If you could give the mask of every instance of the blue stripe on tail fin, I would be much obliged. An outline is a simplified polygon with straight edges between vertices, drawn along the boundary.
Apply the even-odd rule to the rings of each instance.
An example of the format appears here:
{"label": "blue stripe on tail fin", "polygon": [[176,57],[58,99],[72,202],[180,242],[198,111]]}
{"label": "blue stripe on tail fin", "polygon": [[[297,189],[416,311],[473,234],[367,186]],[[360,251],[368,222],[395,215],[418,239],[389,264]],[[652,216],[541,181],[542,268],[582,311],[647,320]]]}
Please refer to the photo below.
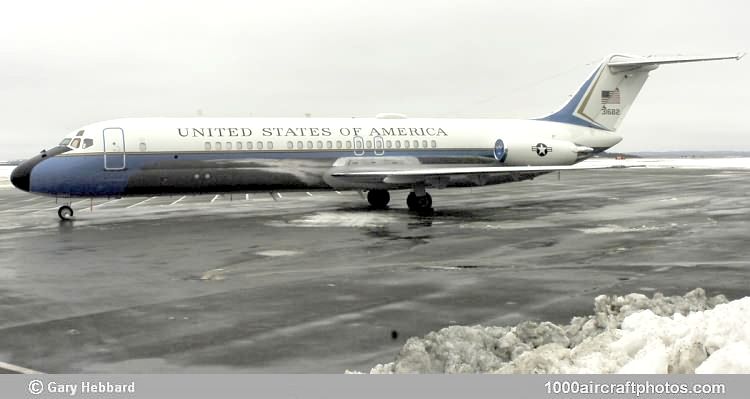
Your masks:
{"label": "blue stripe on tail fin", "polygon": [[541,118],[535,118],[535,120],[551,121],[576,125],[604,130],[608,130],[601,126],[582,119],[574,115],[576,108],[580,103],[587,91],[606,64],[606,62],[600,65],[583,84],[575,94],[561,109],[556,112]]}

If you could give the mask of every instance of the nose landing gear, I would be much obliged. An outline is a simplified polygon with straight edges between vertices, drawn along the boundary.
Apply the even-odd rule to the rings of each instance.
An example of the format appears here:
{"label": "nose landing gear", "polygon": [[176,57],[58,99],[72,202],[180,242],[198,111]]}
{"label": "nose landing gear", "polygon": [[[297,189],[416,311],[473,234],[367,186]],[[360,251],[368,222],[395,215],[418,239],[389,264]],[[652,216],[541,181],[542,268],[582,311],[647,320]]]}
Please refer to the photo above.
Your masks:
{"label": "nose landing gear", "polygon": [[58,210],[58,215],[60,219],[64,221],[71,220],[73,216],[74,212],[72,208],[67,205],[63,205],[65,206],[61,206]]}

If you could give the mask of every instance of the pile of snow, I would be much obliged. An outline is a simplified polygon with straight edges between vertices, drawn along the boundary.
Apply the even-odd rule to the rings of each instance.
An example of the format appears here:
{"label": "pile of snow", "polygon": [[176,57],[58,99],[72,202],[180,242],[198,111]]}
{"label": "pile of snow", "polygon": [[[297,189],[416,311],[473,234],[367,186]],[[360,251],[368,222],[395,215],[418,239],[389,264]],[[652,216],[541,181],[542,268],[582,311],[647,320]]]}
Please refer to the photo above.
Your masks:
{"label": "pile of snow", "polygon": [[0,166],[0,188],[3,188],[12,187],[9,177],[15,166],[7,166],[4,165]]}
{"label": "pile of snow", "polygon": [[452,326],[419,338],[414,336],[406,342],[394,362],[376,366],[370,373],[746,373],[750,372],[750,297],[728,302],[723,295],[709,298],[700,287],[684,296],[665,297],[657,292],[651,299],[641,294],[631,294],[624,296],[600,296],[595,299],[594,314],[584,317],[574,317],[568,325],[558,325],[548,322],[524,322],[512,327]]}
{"label": "pile of snow", "polygon": [[15,166],[0,165],[0,178],[9,179],[9,177]]}
{"label": "pile of snow", "polygon": [[737,170],[750,169],[750,158],[744,157],[735,157],[733,158],[630,158],[623,160],[616,160],[605,158],[594,158],[586,160],[581,164],[590,165],[607,165],[640,166],[650,168],[670,168],[693,169],[733,169]]}

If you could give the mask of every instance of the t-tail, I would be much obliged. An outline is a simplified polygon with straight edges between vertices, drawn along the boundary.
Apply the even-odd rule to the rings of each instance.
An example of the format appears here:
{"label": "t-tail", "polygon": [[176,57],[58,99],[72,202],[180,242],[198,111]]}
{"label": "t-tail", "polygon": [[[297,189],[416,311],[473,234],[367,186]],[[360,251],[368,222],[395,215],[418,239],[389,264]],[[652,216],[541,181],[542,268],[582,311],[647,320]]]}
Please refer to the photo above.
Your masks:
{"label": "t-tail", "polygon": [[569,101],[559,111],[537,120],[560,122],[612,131],[617,129],[648,77],[649,72],[664,64],[733,59],[740,60],[744,54],[704,56],[653,56],[643,57],[620,55],[609,55],[603,61]]}

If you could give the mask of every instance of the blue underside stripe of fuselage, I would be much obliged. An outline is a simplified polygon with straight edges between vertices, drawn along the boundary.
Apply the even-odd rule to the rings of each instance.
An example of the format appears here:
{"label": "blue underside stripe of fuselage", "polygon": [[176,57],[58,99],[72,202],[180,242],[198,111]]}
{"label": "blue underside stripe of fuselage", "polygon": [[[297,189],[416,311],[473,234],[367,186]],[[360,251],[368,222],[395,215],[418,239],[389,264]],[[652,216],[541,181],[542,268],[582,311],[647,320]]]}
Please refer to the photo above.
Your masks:
{"label": "blue underside stripe of fuselage", "polygon": [[[127,193],[128,182],[131,177],[147,168],[158,168],[157,164],[178,161],[185,162],[194,161],[209,162],[248,160],[317,160],[323,162],[327,160],[332,164],[336,159],[344,157],[355,157],[353,150],[331,151],[320,150],[316,151],[244,151],[222,152],[215,151],[183,153],[160,153],[152,154],[146,153],[126,154],[126,168],[122,170],[104,170],[103,154],[89,155],[68,155],[51,157],[35,166],[31,173],[30,190],[36,193],[66,196],[118,196]],[[456,150],[445,149],[403,150],[385,150],[384,156],[390,157],[401,156],[423,158],[458,157],[493,157],[492,149]],[[371,149],[363,155],[367,157],[375,157]]]}

